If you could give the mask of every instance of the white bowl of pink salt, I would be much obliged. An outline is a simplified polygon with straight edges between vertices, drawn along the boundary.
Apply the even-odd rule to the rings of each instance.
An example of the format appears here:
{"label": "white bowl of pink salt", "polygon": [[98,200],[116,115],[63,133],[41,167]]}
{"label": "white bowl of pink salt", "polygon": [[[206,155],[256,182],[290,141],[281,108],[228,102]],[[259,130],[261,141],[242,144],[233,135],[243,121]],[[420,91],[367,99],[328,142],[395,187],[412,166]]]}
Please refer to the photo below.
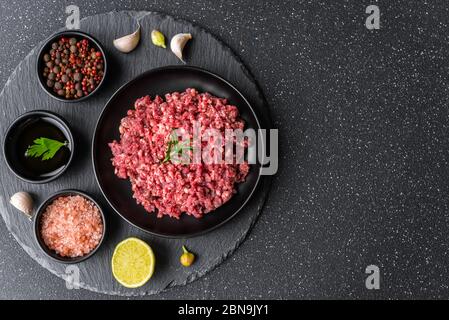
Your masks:
{"label": "white bowl of pink salt", "polygon": [[104,215],[100,207],[91,197],[84,193],[76,190],[64,190],[49,197],[39,208],[35,216],[35,232],[37,243],[49,257],[63,263],[77,263],[85,260],[93,255],[100,246],[103,241],[105,233],[105,220]]}

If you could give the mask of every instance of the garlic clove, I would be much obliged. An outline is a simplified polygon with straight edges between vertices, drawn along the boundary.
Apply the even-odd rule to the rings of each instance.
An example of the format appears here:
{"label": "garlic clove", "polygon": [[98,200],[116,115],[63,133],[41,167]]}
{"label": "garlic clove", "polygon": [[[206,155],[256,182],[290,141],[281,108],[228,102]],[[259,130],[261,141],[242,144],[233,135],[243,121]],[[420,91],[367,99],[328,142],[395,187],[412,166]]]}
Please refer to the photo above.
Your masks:
{"label": "garlic clove", "polygon": [[172,52],[184,63],[186,63],[183,59],[183,50],[187,42],[191,39],[192,39],[192,35],[189,33],[179,33],[181,34],[176,34],[171,40],[170,47]]}
{"label": "garlic clove", "polygon": [[138,27],[136,31],[131,34],[122,37],[114,40],[113,43],[116,49],[124,53],[128,53],[134,50],[140,42],[141,28],[140,24],[138,24]]}
{"label": "garlic clove", "polygon": [[16,192],[10,199],[10,203],[16,208],[22,212],[29,218],[31,219],[34,205],[33,200],[30,194],[26,192]]}

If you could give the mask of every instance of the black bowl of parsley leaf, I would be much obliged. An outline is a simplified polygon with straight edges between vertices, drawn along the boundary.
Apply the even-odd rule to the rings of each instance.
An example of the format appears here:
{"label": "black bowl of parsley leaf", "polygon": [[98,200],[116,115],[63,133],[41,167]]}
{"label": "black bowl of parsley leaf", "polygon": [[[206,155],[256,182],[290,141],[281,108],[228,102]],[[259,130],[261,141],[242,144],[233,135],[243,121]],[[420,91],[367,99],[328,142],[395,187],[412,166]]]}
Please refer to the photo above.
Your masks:
{"label": "black bowl of parsley leaf", "polygon": [[5,136],[3,146],[4,157],[9,168],[18,178],[30,183],[46,183],[60,177],[67,169],[72,161],[74,148],[74,139],[68,124],[63,118],[51,112],[38,110],[26,113],[20,116],[10,125]]}

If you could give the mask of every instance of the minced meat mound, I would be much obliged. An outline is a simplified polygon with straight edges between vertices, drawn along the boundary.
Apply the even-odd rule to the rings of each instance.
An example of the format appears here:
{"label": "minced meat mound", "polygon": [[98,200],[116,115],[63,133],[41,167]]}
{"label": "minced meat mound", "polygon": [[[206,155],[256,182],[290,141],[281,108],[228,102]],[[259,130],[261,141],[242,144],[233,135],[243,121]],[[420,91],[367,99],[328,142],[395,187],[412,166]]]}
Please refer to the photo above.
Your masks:
{"label": "minced meat mound", "polygon": [[184,164],[165,160],[172,130],[181,128],[193,137],[193,122],[199,122],[201,134],[208,128],[218,129],[225,137],[225,129],[243,129],[245,124],[239,116],[238,107],[227,104],[226,99],[218,98],[206,93],[199,93],[194,89],[189,89],[181,93],[177,92],[165,94],[165,100],[158,96],[152,100],[148,95],[137,100],[133,110],[129,110],[126,117],[122,119],[120,127],[120,140],[109,144],[113,155],[112,163],[115,168],[115,173],[119,178],[130,179],[135,200],[149,212],[157,212],[158,218],[167,215],[178,219],[184,213],[200,218],[205,214],[219,207],[229,200],[236,192],[235,185],[244,181],[249,171],[249,166],[247,162],[230,164],[206,164],[202,161],[199,165],[194,163]]}

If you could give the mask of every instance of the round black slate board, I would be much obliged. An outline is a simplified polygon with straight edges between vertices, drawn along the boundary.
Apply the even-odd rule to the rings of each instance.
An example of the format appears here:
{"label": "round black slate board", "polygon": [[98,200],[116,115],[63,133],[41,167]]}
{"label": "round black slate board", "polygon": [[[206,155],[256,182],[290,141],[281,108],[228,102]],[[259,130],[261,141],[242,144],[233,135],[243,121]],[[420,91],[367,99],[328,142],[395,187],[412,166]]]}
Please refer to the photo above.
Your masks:
{"label": "round black slate board", "polygon": [[[204,30],[185,21],[176,20],[171,17],[151,12],[112,12],[85,18],[81,23],[81,30],[90,33],[104,45],[108,55],[110,72],[104,87],[94,97],[82,102],[69,105],[52,99],[39,87],[35,71],[36,56],[42,42],[29,54],[13,73],[0,94],[1,130],[3,136],[8,125],[18,116],[27,111],[38,109],[51,110],[61,115],[70,123],[78,145],[72,166],[61,178],[46,185],[31,185],[18,180],[7,168],[3,156],[0,162],[0,177],[1,181],[0,212],[8,228],[27,253],[45,268],[60,277],[66,278],[66,266],[49,260],[40,250],[34,240],[32,223],[8,203],[9,197],[17,191],[29,191],[33,196],[37,205],[48,195],[59,190],[68,188],[79,189],[91,194],[104,208],[109,230],[104,244],[92,258],[79,264],[81,287],[97,292],[121,295],[134,295],[155,294],[175,285],[184,285],[199,278],[222,262],[239,246],[258,217],[268,192],[271,179],[263,177],[259,187],[252,199],[238,215],[225,225],[208,234],[186,240],[160,238],[143,233],[123,220],[108,206],[95,181],[91,162],[90,145],[96,121],[106,101],[120,86],[148,69],[168,65],[181,64],[170,51],[154,47],[150,40],[150,31],[155,28],[160,30],[169,38],[178,32],[192,32],[194,39],[186,48],[185,53],[188,64],[201,67],[216,73],[233,83],[247,98],[255,109],[264,127],[269,128],[268,111],[263,96],[248,71],[226,46]],[[150,282],[140,289],[127,289],[119,285],[113,278],[110,271],[110,261],[114,247],[119,241],[130,236],[136,236],[146,241],[154,248],[157,261],[155,273]],[[112,42],[114,38],[130,33],[136,28],[136,19],[141,23],[142,37],[139,47],[128,55],[120,53],[113,48]],[[180,248],[184,244],[198,254],[198,261],[190,268],[184,268],[179,263]]]}

